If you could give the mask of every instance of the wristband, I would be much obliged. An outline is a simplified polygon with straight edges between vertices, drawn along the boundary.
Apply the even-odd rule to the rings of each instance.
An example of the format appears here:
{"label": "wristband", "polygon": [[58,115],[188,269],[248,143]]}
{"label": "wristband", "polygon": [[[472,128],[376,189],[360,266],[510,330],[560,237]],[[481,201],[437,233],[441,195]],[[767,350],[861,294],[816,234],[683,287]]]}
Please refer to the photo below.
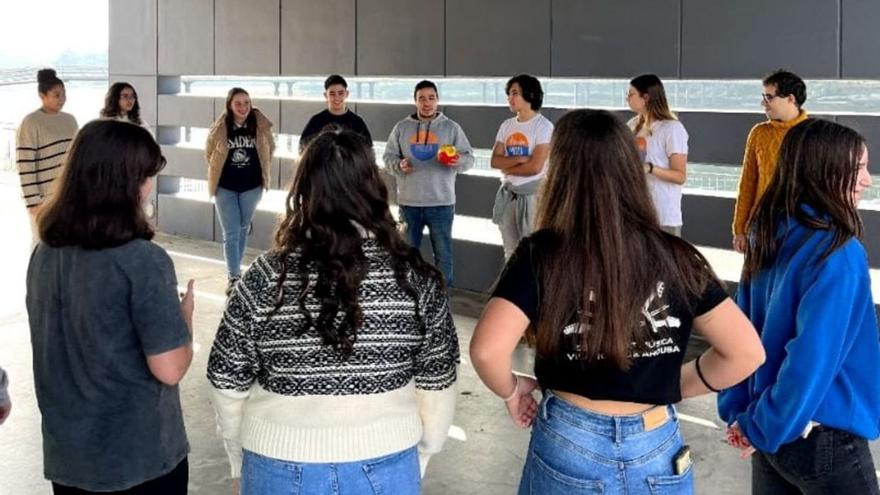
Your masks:
{"label": "wristband", "polygon": [[513,390],[509,397],[505,398],[501,398],[506,402],[509,402],[516,397],[516,396],[518,392],[518,386],[519,380],[518,375],[514,374],[513,375],[515,379],[515,385]]}
{"label": "wristband", "polygon": [[710,391],[718,393],[721,391],[716,389],[709,384],[704,377],[700,367],[700,360],[703,355],[699,355],[695,361],[695,367],[699,378],[705,387],[709,389]]}
{"label": "wristband", "polygon": [[653,170],[654,166],[653,163],[649,162],[648,163],[649,167],[648,174],[653,174]]}

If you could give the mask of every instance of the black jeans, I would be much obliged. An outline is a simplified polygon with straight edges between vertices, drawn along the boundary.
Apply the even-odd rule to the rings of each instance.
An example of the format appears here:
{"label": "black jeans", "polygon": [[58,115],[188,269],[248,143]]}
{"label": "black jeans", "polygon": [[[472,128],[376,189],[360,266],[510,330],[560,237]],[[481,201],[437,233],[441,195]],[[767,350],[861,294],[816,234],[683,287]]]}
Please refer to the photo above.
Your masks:
{"label": "black jeans", "polygon": [[94,494],[107,495],[186,495],[188,487],[188,461],[185,457],[176,468],[167,474],[133,487],[126,490],[110,492],[93,492],[77,488],[60,485],[53,482],[52,485],[54,495],[90,495]]}
{"label": "black jeans", "polygon": [[867,440],[845,431],[819,426],[805,439],[801,438],[783,446],[774,454],[756,452],[752,459],[752,495],[815,495],[826,494],[867,495],[880,495],[880,490]]}

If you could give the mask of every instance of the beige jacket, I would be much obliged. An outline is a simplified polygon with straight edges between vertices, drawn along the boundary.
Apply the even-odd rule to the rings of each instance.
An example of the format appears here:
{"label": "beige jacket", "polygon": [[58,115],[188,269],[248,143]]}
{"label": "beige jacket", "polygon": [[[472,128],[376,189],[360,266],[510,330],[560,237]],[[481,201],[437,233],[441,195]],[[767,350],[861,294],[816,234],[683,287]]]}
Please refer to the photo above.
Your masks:
{"label": "beige jacket", "polygon": [[[215,122],[210,129],[205,148],[205,156],[208,167],[207,177],[208,183],[208,190],[210,197],[215,195],[228,153],[227,131],[225,121],[226,113],[224,112]],[[255,114],[257,125],[256,146],[262,170],[263,189],[268,189],[270,184],[269,176],[275,145],[271,130],[273,123],[261,113],[257,108],[251,109]]]}

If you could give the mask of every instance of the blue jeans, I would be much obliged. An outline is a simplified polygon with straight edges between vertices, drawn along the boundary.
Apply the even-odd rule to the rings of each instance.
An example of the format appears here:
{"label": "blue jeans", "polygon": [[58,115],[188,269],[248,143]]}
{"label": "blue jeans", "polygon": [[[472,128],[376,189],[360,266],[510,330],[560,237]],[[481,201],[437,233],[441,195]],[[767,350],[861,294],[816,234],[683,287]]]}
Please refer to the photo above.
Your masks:
{"label": "blue jeans", "polygon": [[227,268],[228,276],[232,278],[241,277],[240,267],[247,244],[247,240],[250,230],[250,226],[258,204],[262,196],[262,188],[258,187],[241,193],[218,187],[215,199],[215,205],[221,227],[223,231],[223,247]]}
{"label": "blue jeans", "polygon": [[373,494],[418,495],[420,491],[420,470],[416,446],[400,452],[382,457],[361,461],[337,463],[302,463],[283,461],[265,457],[244,449],[243,458],[241,488],[241,495],[274,495],[278,494],[301,495],[366,495]]}
{"label": "blue jeans", "polygon": [[693,493],[693,469],[691,465],[680,475],[674,474],[673,460],[683,445],[676,413],[672,406],[667,407],[670,417],[663,424],[649,431],[645,430],[641,415],[625,416],[612,416],[589,412],[569,403],[547,390],[539,409],[534,426],[519,490],[520,495],[532,494],[553,495],[624,493],[631,495],[676,495]]}
{"label": "blue jeans", "polygon": [[756,452],[752,458],[752,495],[823,495],[827,494],[872,495],[880,494],[873,461],[867,440],[842,430],[824,427],[814,428],[806,439],[799,438],[793,442],[782,445],[776,454]]}
{"label": "blue jeans", "polygon": [[421,245],[424,227],[427,225],[434,255],[434,263],[441,271],[448,287],[453,285],[453,265],[452,226],[455,212],[454,205],[427,207],[419,207],[399,205],[400,217],[406,224],[406,233],[409,243],[418,249]]}

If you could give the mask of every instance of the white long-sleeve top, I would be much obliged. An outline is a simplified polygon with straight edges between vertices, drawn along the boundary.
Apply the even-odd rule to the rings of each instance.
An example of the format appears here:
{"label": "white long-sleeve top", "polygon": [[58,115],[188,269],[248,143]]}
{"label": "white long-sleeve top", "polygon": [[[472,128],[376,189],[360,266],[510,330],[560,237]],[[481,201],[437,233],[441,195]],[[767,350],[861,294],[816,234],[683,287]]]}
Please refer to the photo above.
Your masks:
{"label": "white long-sleeve top", "polygon": [[[208,377],[215,389],[213,396],[219,428],[226,445],[234,478],[240,476],[242,448],[275,459],[297,462],[350,462],[388,455],[418,445],[423,473],[429,456],[441,450],[453,418],[459,346],[446,295],[438,280],[410,272],[408,279],[418,297],[412,297],[397,285],[388,254],[374,239],[365,239],[362,246],[370,268],[359,288],[358,299],[363,316],[351,356],[345,360],[312,329],[306,330],[306,317],[297,300],[302,290],[300,273],[287,273],[284,302],[276,314],[270,315],[277,296],[276,285],[280,272],[280,259],[271,252],[259,256],[239,282],[229,300],[209,358]],[[310,291],[305,300],[305,308],[316,320],[321,305]],[[288,260],[288,271],[296,268],[300,251],[295,251]],[[308,277],[312,286],[318,279],[314,272]]]}

